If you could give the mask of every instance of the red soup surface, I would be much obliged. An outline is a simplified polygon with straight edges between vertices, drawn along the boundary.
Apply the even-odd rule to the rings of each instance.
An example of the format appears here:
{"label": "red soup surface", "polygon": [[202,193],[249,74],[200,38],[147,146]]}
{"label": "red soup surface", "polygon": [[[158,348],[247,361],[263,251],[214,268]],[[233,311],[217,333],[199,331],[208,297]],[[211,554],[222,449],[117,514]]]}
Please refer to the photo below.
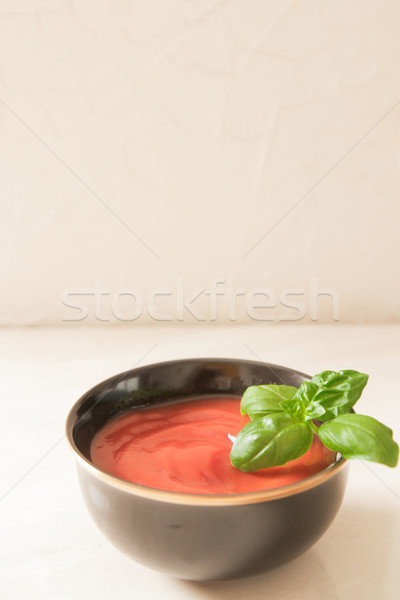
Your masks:
{"label": "red soup surface", "polygon": [[91,457],[94,464],[110,474],[131,482],[156,489],[199,494],[231,494],[265,490],[285,486],[304,479],[322,470],[335,461],[335,453],[324,447],[316,436],[310,449],[305,455],[282,466],[265,469],[252,473],[245,473],[233,467],[230,462],[231,441],[228,435],[235,436],[249,420],[247,416],[242,416],[240,412],[240,399],[224,397],[189,400],[154,408],[136,409],[125,413],[108,423],[94,437],[91,447]]}

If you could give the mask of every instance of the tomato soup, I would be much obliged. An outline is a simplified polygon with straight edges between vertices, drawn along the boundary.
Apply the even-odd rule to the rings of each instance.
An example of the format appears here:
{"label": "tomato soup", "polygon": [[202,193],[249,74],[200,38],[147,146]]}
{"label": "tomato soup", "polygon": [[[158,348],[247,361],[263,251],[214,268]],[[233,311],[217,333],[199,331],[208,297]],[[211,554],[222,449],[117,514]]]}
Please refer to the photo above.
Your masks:
{"label": "tomato soup", "polygon": [[156,407],[132,410],[124,413],[108,423],[94,437],[91,447],[91,456],[93,463],[108,473],[128,481],[155,489],[198,494],[234,494],[278,488],[304,479],[320,471],[335,461],[336,454],[325,447],[316,436],[310,449],[305,455],[282,466],[265,469],[250,473],[242,472],[231,465],[230,458],[232,439],[250,419],[240,414],[240,398],[210,397],[188,400]]}

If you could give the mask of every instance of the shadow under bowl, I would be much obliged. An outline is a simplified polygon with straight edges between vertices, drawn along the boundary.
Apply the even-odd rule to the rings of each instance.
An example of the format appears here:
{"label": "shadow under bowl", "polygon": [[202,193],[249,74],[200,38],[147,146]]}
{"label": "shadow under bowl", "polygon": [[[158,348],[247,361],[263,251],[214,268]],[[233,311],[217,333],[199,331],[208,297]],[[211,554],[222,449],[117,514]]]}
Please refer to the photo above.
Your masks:
{"label": "shadow under bowl", "polygon": [[315,543],[331,524],[342,502],[347,476],[346,461],[340,457],[331,465],[315,475],[291,485],[271,490],[241,494],[213,495],[198,495],[152,489],[122,480],[100,469],[91,462],[90,447],[94,436],[109,420],[125,411],[201,396],[241,396],[248,385],[283,384],[298,387],[309,376],[288,368],[259,362],[237,359],[201,358],[170,361],[133,369],[102,382],[83,395],[69,412],[66,425],[68,441],[75,454],[81,491],[90,514],[101,531],[115,546],[138,563],[178,578],[197,580],[231,579],[261,573],[295,558]]}

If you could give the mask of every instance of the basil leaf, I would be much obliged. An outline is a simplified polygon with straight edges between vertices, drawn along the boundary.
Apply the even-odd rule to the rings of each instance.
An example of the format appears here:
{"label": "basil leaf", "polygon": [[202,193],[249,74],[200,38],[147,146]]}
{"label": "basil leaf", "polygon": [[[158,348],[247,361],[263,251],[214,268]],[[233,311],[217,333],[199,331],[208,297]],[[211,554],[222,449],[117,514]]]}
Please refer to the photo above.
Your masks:
{"label": "basil leaf", "polygon": [[323,421],[322,417],[326,413],[325,409],[321,404],[315,403],[306,408],[304,416],[305,421],[316,420]]}
{"label": "basil leaf", "polygon": [[290,386],[272,385],[251,386],[246,389],[241,401],[241,413],[249,415],[252,420],[272,413],[283,412],[280,403],[293,397],[297,390],[295,387]]}
{"label": "basil leaf", "polygon": [[308,381],[304,381],[296,392],[292,399],[281,402],[281,406],[286,413],[304,422],[305,411],[319,389],[317,384]]}
{"label": "basil leaf", "polygon": [[285,464],[289,461],[298,458],[308,451],[312,442],[313,436],[310,426],[305,423],[298,423],[285,413],[276,413],[251,421],[238,434],[231,450],[231,462],[233,466],[247,472]]}
{"label": "basil leaf", "polygon": [[[325,371],[318,375],[312,380],[319,381],[319,390],[315,395],[310,406],[307,407],[305,414],[305,419],[318,419],[324,421],[328,421],[348,412],[354,405],[360,397],[363,390],[368,380],[368,375],[352,370],[343,370],[338,372],[330,371]],[[321,415],[321,406],[325,412]]]}
{"label": "basil leaf", "polygon": [[315,375],[311,380],[311,381],[319,386],[324,385],[332,376],[336,374],[336,372],[334,371],[327,370]]}
{"label": "basil leaf", "polygon": [[323,444],[333,451],[340,452],[345,459],[357,458],[384,464],[390,467],[395,467],[398,461],[399,449],[398,445],[392,438],[393,433],[391,429],[373,418],[368,416],[356,414],[349,414],[340,416],[331,421],[320,426],[318,430],[318,434]]}

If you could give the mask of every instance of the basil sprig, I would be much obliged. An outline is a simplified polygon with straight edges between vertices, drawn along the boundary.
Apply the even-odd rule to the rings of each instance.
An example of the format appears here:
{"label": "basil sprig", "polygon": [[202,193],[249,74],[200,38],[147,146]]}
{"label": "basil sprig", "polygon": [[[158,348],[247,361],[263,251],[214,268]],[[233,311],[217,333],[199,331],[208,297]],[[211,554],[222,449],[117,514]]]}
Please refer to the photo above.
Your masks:
{"label": "basil sprig", "polygon": [[[394,468],[398,463],[399,447],[392,437],[393,433],[391,429],[371,417],[350,412],[360,396],[368,380],[368,375],[351,370],[336,371],[324,371],[316,375],[309,381],[303,382],[298,389],[292,386],[278,385],[249,386],[241,399],[241,412],[248,415],[251,420],[238,434],[233,444],[231,452],[231,462],[233,466],[247,472],[284,464],[301,456],[309,450],[314,434],[318,435],[323,444],[328,448],[339,453],[345,458],[358,458],[381,463]],[[313,421],[323,422],[319,428]]]}

